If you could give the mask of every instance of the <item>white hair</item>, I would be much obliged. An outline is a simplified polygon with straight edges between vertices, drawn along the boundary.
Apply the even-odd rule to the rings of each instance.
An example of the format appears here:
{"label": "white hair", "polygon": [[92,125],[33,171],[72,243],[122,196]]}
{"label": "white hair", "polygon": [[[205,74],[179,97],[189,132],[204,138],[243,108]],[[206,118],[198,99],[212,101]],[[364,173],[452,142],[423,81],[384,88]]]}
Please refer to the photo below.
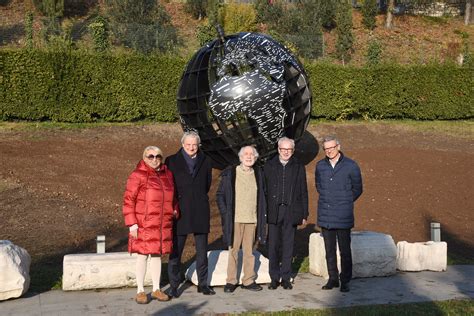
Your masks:
{"label": "white hair", "polygon": [[239,160],[242,158],[244,150],[247,148],[251,148],[253,152],[253,154],[256,160],[257,158],[258,160],[259,154],[256,148],[253,146],[248,145],[248,146],[241,147],[241,149],[240,149],[238,154],[239,158]]}
{"label": "white hair", "polygon": [[201,141],[200,137],[198,133],[194,131],[188,131],[184,133],[181,139],[181,144],[184,144],[186,138],[191,137],[196,139],[199,146],[201,142]]}
{"label": "white hair", "polygon": [[293,149],[295,148],[295,142],[294,140],[287,137],[283,137],[278,140],[278,147],[280,147],[280,145],[284,142],[289,142]]}

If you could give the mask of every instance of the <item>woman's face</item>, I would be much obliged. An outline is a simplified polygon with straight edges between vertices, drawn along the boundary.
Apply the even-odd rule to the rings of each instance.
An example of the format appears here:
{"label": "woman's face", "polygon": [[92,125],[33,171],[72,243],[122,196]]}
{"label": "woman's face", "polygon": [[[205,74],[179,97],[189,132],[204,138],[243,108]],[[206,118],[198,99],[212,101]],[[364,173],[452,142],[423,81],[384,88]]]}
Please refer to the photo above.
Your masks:
{"label": "woman's face", "polygon": [[162,156],[158,154],[159,153],[155,150],[148,150],[145,155],[144,158],[145,163],[149,166],[154,169],[157,169],[161,164],[162,160]]}

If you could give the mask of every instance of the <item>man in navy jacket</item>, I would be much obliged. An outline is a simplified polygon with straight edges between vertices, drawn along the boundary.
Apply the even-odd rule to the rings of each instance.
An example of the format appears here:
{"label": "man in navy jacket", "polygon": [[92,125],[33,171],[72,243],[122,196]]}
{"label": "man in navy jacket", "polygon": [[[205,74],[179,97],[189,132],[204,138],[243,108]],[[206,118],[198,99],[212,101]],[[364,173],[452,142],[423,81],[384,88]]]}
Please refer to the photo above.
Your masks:
{"label": "man in navy jacket", "polygon": [[[348,284],[352,276],[351,236],[350,235],[351,229],[354,225],[354,202],[359,198],[363,191],[362,180],[360,169],[356,162],[343,155],[340,149],[340,142],[334,137],[327,137],[323,139],[323,147],[326,157],[317,163],[315,172],[316,188],[319,194],[317,224],[321,227],[325,245],[327,266],[328,267],[329,281],[321,288],[325,290],[329,290],[335,287],[339,287],[339,279],[341,283],[341,292],[348,292],[349,288]],[[339,276],[337,265],[336,249],[336,242],[338,243],[341,257],[341,272]]]}

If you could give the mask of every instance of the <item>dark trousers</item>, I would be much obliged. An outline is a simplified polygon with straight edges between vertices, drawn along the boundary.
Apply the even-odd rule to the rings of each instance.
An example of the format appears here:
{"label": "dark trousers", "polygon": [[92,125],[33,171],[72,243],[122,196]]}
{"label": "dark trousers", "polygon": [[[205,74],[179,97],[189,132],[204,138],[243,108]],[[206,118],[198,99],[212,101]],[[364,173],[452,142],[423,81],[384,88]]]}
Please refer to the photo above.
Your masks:
{"label": "dark trousers", "polygon": [[[180,271],[181,259],[187,237],[187,235],[179,235],[173,234],[173,250],[169,257],[168,270],[170,285],[173,288],[178,288],[181,281]],[[208,234],[194,233],[195,246],[196,250],[196,270],[198,278],[198,285],[201,286],[207,285],[208,271],[208,260],[207,256],[208,240]]]}
{"label": "dark trousers", "polygon": [[[296,226],[292,225],[290,216],[286,217],[280,222],[276,224],[268,224],[268,244],[269,266],[269,273],[272,281],[277,281],[281,280],[290,281],[292,270],[291,266],[292,262],[294,241],[296,229]],[[281,258],[279,253],[281,250]]]}
{"label": "dark trousers", "polygon": [[[325,246],[327,267],[330,280],[336,281],[340,278],[341,283],[348,283],[352,277],[352,266],[351,243],[350,229],[327,229],[323,228],[322,231]],[[336,241],[339,247],[341,262],[341,273],[339,274],[337,266],[336,247]]]}

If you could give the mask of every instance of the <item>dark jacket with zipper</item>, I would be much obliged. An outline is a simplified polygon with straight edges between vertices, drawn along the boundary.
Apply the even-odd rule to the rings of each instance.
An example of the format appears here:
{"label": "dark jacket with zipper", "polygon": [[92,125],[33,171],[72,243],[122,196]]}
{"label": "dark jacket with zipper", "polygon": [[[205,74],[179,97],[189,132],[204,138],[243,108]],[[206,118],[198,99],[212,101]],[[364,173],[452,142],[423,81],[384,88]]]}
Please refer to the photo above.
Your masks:
{"label": "dark jacket with zipper", "polygon": [[351,229],[354,225],[354,202],[359,198],[363,191],[362,178],[360,169],[356,162],[346,157],[340,152],[341,156],[333,169],[327,157],[321,160],[317,163],[315,172],[316,188],[319,194],[317,223],[320,227],[328,229]]}
{"label": "dark jacket with zipper", "polygon": [[[308,215],[308,195],[306,177],[306,171],[304,165],[299,162],[296,157],[292,157],[284,167],[280,162],[278,154],[265,164],[264,171],[267,188],[267,196],[268,217],[267,219],[269,224],[277,224],[279,211],[279,206],[283,201],[286,206],[286,210],[289,214],[293,225],[298,225],[302,223],[303,219],[307,219]],[[284,190],[286,193],[282,195],[281,185],[284,180]]]}
{"label": "dark jacket with zipper", "polygon": [[[235,211],[235,194],[236,172],[236,167],[232,166],[221,172],[221,180],[216,195],[216,200],[221,216],[223,232],[223,240],[227,247],[229,247],[233,245]],[[256,178],[257,188],[257,216],[256,239],[259,243],[264,244],[266,243],[266,206],[264,177],[260,168],[254,166],[254,174]]]}

